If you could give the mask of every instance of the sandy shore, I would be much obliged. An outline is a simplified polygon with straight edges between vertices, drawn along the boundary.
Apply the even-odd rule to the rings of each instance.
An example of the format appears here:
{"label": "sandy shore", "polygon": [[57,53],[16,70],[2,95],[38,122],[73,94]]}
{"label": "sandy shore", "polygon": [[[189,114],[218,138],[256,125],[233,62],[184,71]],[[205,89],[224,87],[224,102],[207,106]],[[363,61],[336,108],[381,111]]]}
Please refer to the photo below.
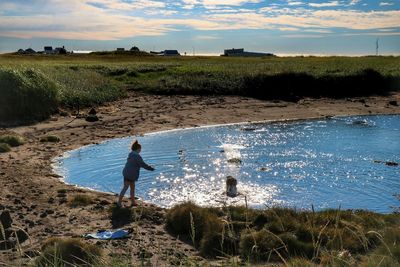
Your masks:
{"label": "sandy shore", "polygon": [[[14,132],[24,136],[27,142],[8,153],[0,154],[0,212],[5,209],[10,210],[14,225],[27,230],[31,239],[23,243],[24,250],[33,251],[38,249],[42,241],[52,236],[76,237],[89,232],[95,232],[99,229],[108,229],[112,227],[107,210],[115,200],[115,196],[81,189],[62,183],[57,175],[53,173],[50,160],[64,152],[84,145],[96,143],[112,138],[140,134],[148,132],[178,128],[217,124],[253,121],[292,119],[319,118],[336,115],[387,114],[400,114],[400,107],[388,103],[394,100],[400,103],[400,94],[384,97],[370,97],[342,100],[320,99],[304,99],[297,103],[264,101],[241,97],[152,96],[135,93],[131,93],[127,98],[97,108],[100,121],[92,123],[70,116],[55,116],[47,121],[30,126],[2,129],[0,133]],[[117,253],[131,257],[133,261],[139,261],[141,251],[145,249],[153,265],[162,266],[173,258],[197,257],[196,251],[185,243],[166,233],[163,226],[165,210],[142,203],[150,211],[150,215],[144,216],[142,220],[125,226],[134,230],[129,239],[109,242],[97,241],[98,245],[104,248],[109,253]],[[94,203],[84,207],[72,208],[68,206],[68,200],[78,193],[90,195]],[[15,259],[17,253],[0,251],[0,262]],[[56,135],[62,140],[57,143],[40,142],[40,138],[47,135]],[[122,177],[116,177],[116,183],[122,182]]]}

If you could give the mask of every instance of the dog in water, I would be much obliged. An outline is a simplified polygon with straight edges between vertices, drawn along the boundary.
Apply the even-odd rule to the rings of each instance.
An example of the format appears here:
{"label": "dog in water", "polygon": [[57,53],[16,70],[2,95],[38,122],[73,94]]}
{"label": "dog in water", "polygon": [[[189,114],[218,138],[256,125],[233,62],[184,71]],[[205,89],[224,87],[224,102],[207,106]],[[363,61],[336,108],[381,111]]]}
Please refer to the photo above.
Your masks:
{"label": "dog in water", "polygon": [[237,179],[231,176],[227,176],[226,181],[226,192],[227,196],[232,197],[236,197],[238,195],[237,188]]}

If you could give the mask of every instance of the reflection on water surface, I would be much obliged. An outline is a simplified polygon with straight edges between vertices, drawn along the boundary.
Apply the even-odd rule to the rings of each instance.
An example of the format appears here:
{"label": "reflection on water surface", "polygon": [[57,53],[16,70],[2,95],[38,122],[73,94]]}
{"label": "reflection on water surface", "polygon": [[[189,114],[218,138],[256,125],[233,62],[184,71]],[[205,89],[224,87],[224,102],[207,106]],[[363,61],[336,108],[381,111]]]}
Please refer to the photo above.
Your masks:
{"label": "reflection on water surface", "polygon": [[[385,161],[400,162],[400,116],[385,116],[340,117],[324,120],[315,120],[280,123],[244,125],[231,125],[180,130],[150,134],[137,138],[142,145],[142,156],[146,162],[156,167],[156,172],[141,171],[141,177],[137,184],[137,193],[145,200],[167,208],[181,201],[191,200],[201,205],[244,204],[244,197],[228,198],[224,196],[225,182],[226,176],[231,175],[238,179],[238,191],[247,196],[247,201],[250,206],[259,208],[265,206],[280,205],[301,208],[310,208],[312,203],[315,208],[369,209],[380,212],[392,212],[391,206],[400,206],[400,202],[393,195],[400,193],[400,166],[386,166]],[[119,192],[122,181],[121,174],[133,137],[109,140],[99,145],[92,145],[68,152],[65,156],[56,160],[55,169],[64,175],[66,182],[107,192]],[[240,159],[241,163],[227,163],[231,158]]]}

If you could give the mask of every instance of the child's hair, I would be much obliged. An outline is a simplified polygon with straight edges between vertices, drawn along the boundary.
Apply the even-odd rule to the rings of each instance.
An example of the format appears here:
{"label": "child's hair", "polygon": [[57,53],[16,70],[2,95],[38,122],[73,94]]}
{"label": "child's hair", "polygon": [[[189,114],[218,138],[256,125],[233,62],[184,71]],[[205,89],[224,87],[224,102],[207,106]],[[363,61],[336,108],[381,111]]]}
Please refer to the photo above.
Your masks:
{"label": "child's hair", "polygon": [[131,150],[135,151],[141,149],[141,145],[139,144],[137,140],[134,140],[136,141],[132,144],[131,149]]}

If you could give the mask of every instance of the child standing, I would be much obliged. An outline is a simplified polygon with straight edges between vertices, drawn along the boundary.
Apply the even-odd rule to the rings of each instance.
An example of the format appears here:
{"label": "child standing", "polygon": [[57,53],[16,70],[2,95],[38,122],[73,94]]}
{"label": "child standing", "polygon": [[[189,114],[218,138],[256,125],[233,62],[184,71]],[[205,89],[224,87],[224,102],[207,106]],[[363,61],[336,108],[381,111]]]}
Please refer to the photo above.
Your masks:
{"label": "child standing", "polygon": [[141,151],[141,146],[136,139],[131,147],[131,151],[128,156],[127,161],[123,170],[124,185],[119,195],[119,198],[117,204],[118,206],[122,206],[122,200],[129,186],[130,189],[131,206],[136,206],[135,197],[135,182],[138,180],[140,172],[140,168],[143,168],[147,170],[154,171],[155,169],[151,166],[147,165],[139,154]]}

